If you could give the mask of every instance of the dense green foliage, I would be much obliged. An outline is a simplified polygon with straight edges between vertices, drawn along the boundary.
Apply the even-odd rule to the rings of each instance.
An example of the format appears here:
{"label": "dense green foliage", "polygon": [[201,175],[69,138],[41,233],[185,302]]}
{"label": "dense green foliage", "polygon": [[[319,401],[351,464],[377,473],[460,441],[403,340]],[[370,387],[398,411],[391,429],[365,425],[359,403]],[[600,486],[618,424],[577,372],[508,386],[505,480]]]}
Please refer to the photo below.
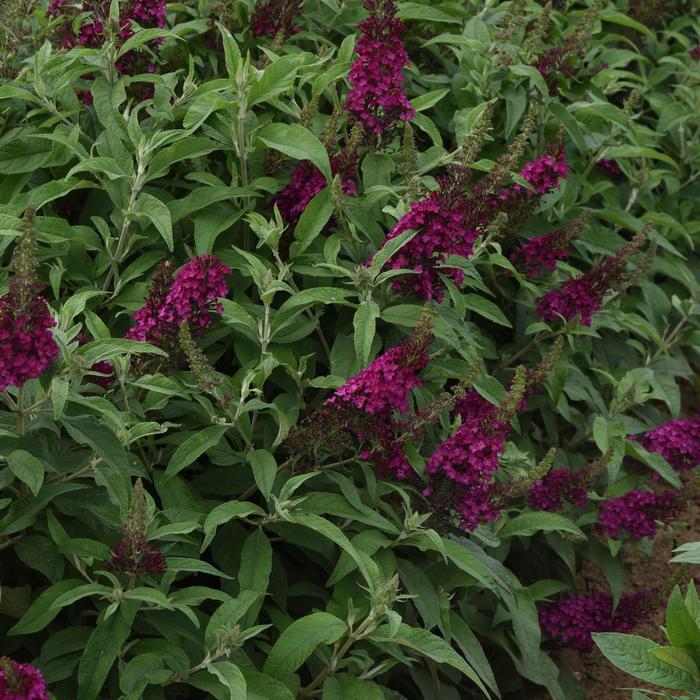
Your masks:
{"label": "dense green foliage", "polygon": [[[575,587],[582,561],[599,566],[615,602],[625,591],[622,543],[596,529],[600,504],[636,489],[678,489],[687,476],[631,438],[693,411],[700,328],[700,260],[693,251],[700,232],[700,64],[690,51],[700,40],[697,2],[618,2],[556,1],[547,25],[540,3],[490,0],[397,2],[408,59],[404,84],[415,113],[411,121],[359,139],[344,108],[359,22],[367,15],[360,0],[306,0],[294,31],[257,35],[250,29],[254,1],[168,3],[166,23],[119,37],[118,13],[134,3],[112,1],[99,45],[64,40],[89,19],[78,2],[69,25],[46,8],[18,2],[6,14],[0,102],[0,242],[3,294],[13,278],[32,277],[32,235],[59,353],[40,377],[4,388],[0,413],[0,651],[39,668],[56,699],[213,697],[240,700],[396,700],[525,697],[526,688],[540,684],[557,700],[585,697],[539,628],[537,605]],[[529,187],[520,168],[564,143],[569,175],[543,197],[532,195],[526,219],[494,217],[479,233],[470,257],[450,256],[443,266],[463,271],[461,286],[441,269],[444,298],[424,301],[396,282],[409,276],[385,264],[421,234],[407,231],[383,249],[386,236],[414,202],[436,189],[450,164],[477,183],[496,172],[499,187]],[[410,415],[425,418],[401,445],[414,474],[396,479],[362,444],[363,430],[327,432],[323,403],[352,376],[408,337],[429,315],[432,330],[427,363],[411,396]],[[499,516],[471,531],[425,490],[427,461],[460,424],[450,410],[454,397],[470,387],[499,408],[507,439],[493,487]],[[230,268],[227,295],[198,329],[187,325],[159,345],[124,338],[163,260],[175,270],[196,256],[212,254]],[[592,322],[539,318],[535,306],[544,293],[608,260],[642,232]],[[598,460],[582,503],[548,513],[529,504],[526,491],[551,467],[581,470]],[[527,238],[573,225],[580,235],[552,273],[531,278],[514,264],[513,250]],[[315,164],[324,181],[296,224],[272,204],[301,160]],[[139,572],[114,557],[120,537],[153,557]],[[547,78],[534,65],[547,48],[569,46],[572,54]],[[344,149],[351,151],[356,192],[344,187],[335,162]],[[522,376],[544,362],[537,384],[522,403]],[[3,358],[18,354],[13,335],[0,337]],[[595,167],[602,160],[615,161],[620,172]],[[2,307],[0,324],[15,311]],[[116,69],[130,53],[129,70]]]}

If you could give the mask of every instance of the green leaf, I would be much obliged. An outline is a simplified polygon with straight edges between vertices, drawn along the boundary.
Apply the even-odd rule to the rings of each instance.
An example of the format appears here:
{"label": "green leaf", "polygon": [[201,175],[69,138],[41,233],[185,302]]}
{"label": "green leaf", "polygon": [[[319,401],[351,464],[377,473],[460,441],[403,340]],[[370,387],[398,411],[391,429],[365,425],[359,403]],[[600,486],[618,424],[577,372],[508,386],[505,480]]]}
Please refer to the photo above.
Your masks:
{"label": "green leaf", "polygon": [[334,675],[327,678],[323,685],[323,691],[322,700],[385,700],[385,696],[380,687],[375,683],[358,678],[349,674],[344,673]]}
{"label": "green leaf", "polygon": [[179,572],[202,573],[207,575],[229,579],[234,578],[226,574],[207,562],[196,559],[184,557],[166,557],[167,571],[176,573]]}
{"label": "green leaf", "polygon": [[409,648],[438,663],[448,665],[456,669],[469,678],[489,697],[489,693],[479,677],[467,662],[443,639],[426,630],[417,628],[401,623],[394,634],[390,625],[381,625],[372,636],[372,640],[380,644],[396,644]]}
{"label": "green leaf", "polygon": [[325,612],[317,612],[306,616],[291,623],[282,633],[270,651],[264,666],[264,672],[280,680],[284,680],[291,674],[301,667],[320,644],[332,644],[341,638],[347,631],[347,626],[345,622],[335,616]]}
{"label": "green leaf", "polygon": [[218,678],[227,691],[227,696],[228,700],[246,700],[247,696],[246,687],[246,682],[241,671],[235,664],[230,661],[224,660],[209,663],[207,670]]}
{"label": "green leaf", "polygon": [[462,296],[468,309],[500,325],[508,327],[513,327],[501,310],[492,302],[476,294],[466,294]]}
{"label": "green leaf", "polygon": [[137,603],[124,603],[113,614],[108,617],[101,616],[95,628],[90,637],[80,660],[78,670],[78,697],[82,700],[96,700],[100,694],[109,673],[117,658],[118,653],[130,635],[131,627],[137,608]]}
{"label": "green leaf", "polygon": [[170,251],[174,249],[171,214],[169,209],[162,201],[150,194],[143,192],[138,197],[134,210],[137,215],[143,216],[151,222],[159,232],[165,241]]}
{"label": "green leaf", "polygon": [[605,657],[620,669],[637,678],[667,688],[678,690],[693,690],[696,686],[695,681],[691,675],[682,670],[669,665],[652,655],[651,651],[659,646],[656,642],[639,636],[614,633],[592,633],[593,640]]}
{"label": "green leaf", "polygon": [[366,562],[353,546],[342,530],[326,519],[318,515],[307,513],[295,513],[290,519],[291,521],[305,526],[332,541],[344,550],[353,560],[356,564],[360,572],[371,587],[372,585],[372,579],[369,573]]}
{"label": "green leaf", "polygon": [[247,684],[247,696],[246,700],[294,700],[294,696],[288,688],[277,680],[268,675],[243,669],[243,674]]}
{"label": "green leaf", "polygon": [[179,140],[158,152],[150,161],[147,180],[153,179],[165,175],[168,171],[171,165],[182,160],[197,158],[210,153],[221,148],[220,144],[206,137],[194,137],[190,136]]}
{"label": "green leaf", "polygon": [[53,606],[54,602],[59,598],[82,584],[84,580],[76,579],[67,579],[54,584],[38,596],[16,625],[9,630],[8,635],[18,635],[33,634],[42,630],[60,613],[60,608]]}
{"label": "green leaf", "polygon": [[269,147],[279,151],[297,160],[307,160],[314,164],[325,177],[327,182],[331,181],[333,177],[328,156],[326,149],[317,137],[309,130],[298,124],[272,124],[259,131],[258,138]]}
{"label": "green leaf", "polygon": [[333,214],[333,206],[330,187],[324,187],[321,191],[316,194],[307,205],[302,213],[294,230],[294,239],[300,243],[298,253],[303,252],[315,239],[323,230]]}
{"label": "green leaf", "polygon": [[397,16],[401,19],[406,20],[420,20],[441,23],[454,23],[459,24],[460,20],[440,10],[433,6],[420,4],[415,2],[401,2]]}
{"label": "green leaf", "polygon": [[275,478],[277,474],[277,464],[275,458],[269,451],[262,449],[252,451],[247,457],[251,465],[256,484],[265,498],[269,498]]}
{"label": "green leaf", "polygon": [[356,312],[353,320],[354,332],[354,344],[359,368],[367,367],[376,330],[376,320],[380,314],[380,308],[373,300],[366,300],[361,303]]}
{"label": "green leaf", "polygon": [[178,447],[170,460],[162,477],[164,481],[171,478],[190,465],[201,456],[209,449],[218,445],[228,428],[227,426],[218,425],[214,425],[206,428],[188,438]]}
{"label": "green leaf", "polygon": [[522,513],[506,523],[497,533],[501,538],[517,536],[531,536],[538,532],[564,532],[576,536],[582,540],[586,540],[586,535],[569,519],[556,513],[538,511],[536,512]]}
{"label": "green leaf", "polygon": [[18,138],[0,145],[0,174],[5,175],[35,172],[48,160],[52,150],[52,144],[42,139],[24,138]]}
{"label": "green leaf", "polygon": [[201,550],[204,551],[209,545],[215,536],[216,530],[219,526],[235,518],[243,518],[253,514],[264,516],[265,512],[258,506],[249,502],[232,501],[215,507],[207,516],[203,527],[205,535]]}
{"label": "green leaf", "polygon": [[7,462],[11,471],[17,478],[28,486],[32,493],[36,496],[41,488],[44,478],[44,469],[43,465],[38,459],[28,452],[24,450],[16,450],[7,455]]}
{"label": "green leaf", "polygon": [[445,97],[450,91],[449,89],[438,89],[423,94],[411,100],[411,104],[415,111],[416,112],[420,112],[430,108]]}
{"label": "green leaf", "polygon": [[679,586],[675,586],[669,597],[666,612],[666,634],[673,647],[677,647],[684,650],[696,658],[700,658],[700,629],[688,610],[681,594]]}
{"label": "green leaf", "polygon": [[699,681],[700,679],[698,668],[690,654],[682,649],[670,647],[660,647],[651,650],[651,654],[665,663],[689,674]]}

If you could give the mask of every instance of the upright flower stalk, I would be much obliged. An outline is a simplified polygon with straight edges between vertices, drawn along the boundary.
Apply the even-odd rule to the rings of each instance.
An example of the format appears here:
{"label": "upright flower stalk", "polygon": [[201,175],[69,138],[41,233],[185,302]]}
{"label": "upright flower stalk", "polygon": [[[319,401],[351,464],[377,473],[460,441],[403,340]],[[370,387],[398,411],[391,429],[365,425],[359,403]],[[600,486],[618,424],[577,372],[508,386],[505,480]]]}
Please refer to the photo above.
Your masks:
{"label": "upright flower stalk", "polygon": [[47,686],[40,671],[30,664],[17,662],[7,657],[0,657],[0,700],[49,700]]}
{"label": "upright flower stalk", "polygon": [[546,292],[537,302],[536,312],[539,317],[551,321],[562,319],[568,322],[578,318],[583,325],[589,326],[593,315],[601,309],[604,298],[609,292],[624,289],[633,279],[627,271],[629,257],[638,252],[646,237],[646,232],[641,232],[614,254],[606,258],[595,266],[591,271],[578,277],[567,280],[557,289]]}
{"label": "upright flower stalk", "polygon": [[12,275],[10,279],[8,292],[0,299],[0,392],[11,386],[19,389],[29,380],[41,376],[52,363],[60,351],[51,331],[55,324],[46,301],[40,294],[42,287],[37,275],[36,238],[34,230],[35,210],[29,207],[25,214],[22,231],[13,254],[10,266]]}
{"label": "upright flower stalk", "polygon": [[200,333],[211,325],[210,311],[221,312],[222,307],[218,299],[228,295],[226,277],[232,270],[213,255],[206,255],[192,258],[174,275],[172,263],[162,263],[152,281],[151,290],[144,306],[133,314],[134,324],[126,334],[126,338],[148,342],[170,352],[179,346],[178,334],[180,325],[187,322],[192,333]]}
{"label": "upright flower stalk", "polygon": [[148,541],[146,531],[148,523],[147,503],[141,479],[137,479],[132,494],[129,509],[126,520],[122,527],[120,539],[114,549],[108,566],[111,570],[126,574],[133,580],[143,575],[163,573],[167,567],[164,557],[156,545]]}
{"label": "upright flower stalk", "polygon": [[408,56],[401,37],[403,22],[395,17],[398,10],[395,0],[363,0],[363,6],[369,13],[369,17],[359,24],[361,34],[355,46],[356,59],[350,70],[349,77],[351,88],[345,103],[345,110],[364,125],[366,132],[383,135],[398,122],[411,120],[415,113],[403,88],[404,78],[402,70],[408,63]]}

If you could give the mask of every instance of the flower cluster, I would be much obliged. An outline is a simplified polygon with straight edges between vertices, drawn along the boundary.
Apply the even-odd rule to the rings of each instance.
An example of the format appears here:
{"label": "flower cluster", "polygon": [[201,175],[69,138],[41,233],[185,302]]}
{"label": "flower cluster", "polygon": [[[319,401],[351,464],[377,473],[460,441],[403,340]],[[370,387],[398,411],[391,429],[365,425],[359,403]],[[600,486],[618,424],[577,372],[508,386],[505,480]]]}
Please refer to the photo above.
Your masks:
{"label": "flower cluster", "polygon": [[427,341],[419,345],[409,342],[390,349],[378,357],[368,366],[341,386],[327,402],[329,406],[341,402],[352,405],[357,410],[373,415],[390,416],[394,411],[403,412],[408,410],[408,398],[412,389],[421,384],[418,374],[428,363]]}
{"label": "flower cluster", "polygon": [[474,530],[479,524],[495,520],[499,512],[493,498],[493,480],[498,469],[500,458],[505,448],[505,438],[509,427],[496,422],[489,425],[487,421],[471,419],[466,421],[449,437],[440,444],[428,460],[426,471],[430,476],[428,488],[424,493],[429,496],[438,496],[444,487],[448,487],[452,495],[451,504],[459,515],[461,527],[467,530]]}
{"label": "flower cluster", "polygon": [[154,574],[163,573],[167,568],[165,560],[158,547],[148,541],[146,532],[147,520],[147,506],[141,478],[137,480],[133,490],[127,518],[121,530],[121,536],[112,553],[112,559],[108,564],[108,568],[128,575],[133,578],[146,574]]}
{"label": "flower cluster", "polygon": [[568,257],[573,242],[579,232],[571,228],[557,230],[540,236],[532,237],[515,249],[510,256],[510,260],[516,268],[530,277],[540,277],[547,271],[553,270],[556,266],[556,261]]}
{"label": "flower cluster", "polygon": [[653,538],[657,530],[657,521],[668,523],[683,510],[684,504],[677,491],[669,490],[657,493],[635,489],[621,497],[610,499],[602,504],[599,515],[599,521],[597,527],[598,532],[618,540],[624,532],[635,541],[647,537]]}
{"label": "flower cluster", "polygon": [[46,301],[39,294],[42,286],[37,279],[36,241],[33,229],[34,212],[28,209],[23,226],[23,231],[13,254],[11,265],[13,275],[9,282],[8,291],[0,300],[0,390],[5,390],[8,386],[21,387],[29,380],[40,376],[51,364],[60,351],[50,329],[56,325]]}
{"label": "flower cluster", "polygon": [[397,8],[394,0],[363,0],[363,5],[371,14],[358,25],[362,33],[355,46],[357,57],[350,70],[349,77],[351,88],[345,101],[345,110],[361,122],[370,133],[381,134],[399,121],[409,121],[415,114],[404,90],[402,69],[409,61],[401,36],[404,24],[396,18]]}
{"label": "flower cluster", "polygon": [[186,321],[193,331],[201,331],[211,326],[210,309],[220,314],[224,308],[217,299],[228,296],[226,277],[232,270],[213,255],[203,255],[191,259],[179,270],[159,312],[159,318],[168,323],[180,324]]}
{"label": "flower cluster", "polygon": [[689,419],[677,419],[671,420],[641,435],[632,436],[632,440],[639,442],[647,451],[659,454],[677,471],[687,471],[700,464],[700,416],[695,416]]}
{"label": "flower cluster", "polygon": [[606,258],[586,274],[565,281],[560,288],[546,292],[537,302],[536,312],[539,317],[549,320],[555,320],[562,317],[568,322],[579,316],[583,325],[590,326],[592,315],[602,308],[603,299],[609,291],[624,288],[629,281],[626,272],[628,256],[638,251],[641,244],[645,237],[644,233],[637,235],[614,255]]}
{"label": "flower cluster", "polygon": [[541,479],[534,483],[528,492],[528,503],[534,508],[553,512],[563,509],[565,500],[578,508],[586,505],[588,498],[585,488],[590,479],[590,475],[584,470],[578,471],[571,471],[565,468],[559,468],[550,471]]}
{"label": "flower cluster", "polygon": [[559,46],[546,49],[538,58],[533,65],[540,73],[544,79],[551,95],[556,95],[558,82],[563,78],[568,78],[575,74],[575,67],[571,60],[577,58],[582,59],[584,55],[582,47],[572,50],[567,46]]}
{"label": "flower cluster", "polygon": [[[300,161],[292,172],[290,182],[276,197],[274,201],[278,207],[284,221],[288,224],[293,226],[297,224],[302,214],[313,197],[321,191],[326,185],[326,178],[317,167],[309,161]],[[341,168],[341,159],[337,154],[330,157],[331,169],[334,174],[341,174],[341,186],[344,194],[351,195],[356,192],[357,187],[354,175],[354,162]]]}
{"label": "flower cluster", "polygon": [[594,167],[599,172],[606,175],[614,180],[620,179],[623,174],[619,165],[615,160],[604,158],[597,160]]}
{"label": "flower cluster", "polygon": [[623,595],[614,611],[612,596],[605,594],[577,595],[565,596],[554,602],[545,603],[539,606],[539,619],[542,630],[552,638],[552,645],[556,648],[568,648],[583,652],[590,652],[593,648],[592,632],[612,632],[629,633],[639,624],[647,620],[657,607],[656,597],[652,592],[640,591]]}
{"label": "flower cluster", "polygon": [[[65,30],[60,43],[65,48],[80,46],[99,48],[105,43],[110,4],[109,0],[84,0],[81,9],[87,18],[79,25],[78,31],[74,31],[75,8],[65,0],[51,0],[46,13],[51,17],[63,17]],[[134,23],[146,28],[161,28],[165,26],[167,10],[165,0],[132,0],[120,7],[119,30],[119,39],[123,42],[134,35]],[[115,66],[120,73],[125,73],[130,70],[136,56],[135,52],[130,51],[119,59]],[[146,67],[139,65],[137,69],[155,70],[150,66]],[[154,41],[149,43],[154,48],[158,42]]]}
{"label": "flower cluster", "polygon": [[303,10],[303,0],[266,0],[257,4],[251,20],[251,30],[255,36],[267,35],[274,37],[279,37],[283,40],[301,30],[296,24],[296,18]]}
{"label": "flower cluster", "polygon": [[[465,174],[461,168],[454,168],[441,180],[439,188],[414,203],[388,234],[387,241],[409,230],[418,230],[417,234],[389,260],[388,265],[393,269],[407,268],[414,272],[409,277],[393,282],[397,291],[406,290],[425,299],[442,300],[444,285],[440,277],[440,270],[459,287],[465,275],[459,268],[439,268],[449,254],[467,258],[471,256],[475,240],[486,231],[491,220],[501,211],[508,214],[508,223],[511,228],[510,215],[522,209],[528,209],[534,202],[535,193],[517,184],[494,193],[491,177],[487,176],[475,185],[470,196],[463,192]],[[558,187],[561,179],[569,173],[563,149],[558,146],[552,151],[527,164],[521,169],[521,176],[535,188],[537,195],[543,195]]]}
{"label": "flower cluster", "polygon": [[[426,471],[429,476],[428,485],[424,492],[438,508],[453,509],[458,515],[462,529],[474,530],[479,524],[492,521],[498,517],[499,509],[493,482],[499,467],[499,460],[505,448],[505,441],[510,429],[500,414],[500,409],[472,390],[462,400],[457,402],[453,410],[453,417],[460,417],[462,422],[455,432],[438,446],[427,462]],[[521,402],[522,396],[516,402]]]}
{"label": "flower cluster", "polygon": [[171,264],[167,263],[162,264],[154,277],[150,293],[144,306],[133,314],[135,324],[126,334],[127,338],[148,342],[167,350],[176,346],[179,325],[186,321],[194,332],[201,332],[211,325],[210,311],[214,310],[220,313],[222,309],[218,299],[228,294],[228,288],[225,277],[232,271],[215,256],[205,255],[190,259],[173,278],[173,269]]}
{"label": "flower cluster", "polygon": [[[387,236],[388,241],[409,230],[418,230],[417,234],[392,257],[388,264],[392,269],[408,268],[415,273],[394,283],[394,289],[407,290],[424,299],[442,300],[444,286],[440,278],[438,265],[443,262],[448,254],[470,257],[474,242],[479,234],[479,229],[474,225],[466,197],[456,197],[442,189],[438,189],[413,204],[408,211],[397,223]],[[465,274],[458,268],[443,268],[442,272],[459,287]]]}
{"label": "flower cluster", "polygon": [[39,670],[30,664],[17,662],[7,657],[0,657],[0,700],[50,700],[46,684]]}
{"label": "flower cluster", "polygon": [[691,48],[689,52],[690,57],[694,59],[700,60],[700,44]]}
{"label": "flower cluster", "polygon": [[[569,168],[564,148],[558,148],[552,153],[547,153],[530,162],[526,163],[520,172],[520,176],[528,182],[535,190],[537,194],[544,195],[560,187],[560,182],[568,176]],[[517,183],[512,186],[513,191],[523,191],[528,197],[536,194]]]}
{"label": "flower cluster", "polygon": [[380,473],[404,479],[413,471],[404,454],[401,436],[408,430],[413,414],[405,415],[409,410],[409,398],[411,391],[422,383],[418,375],[427,364],[429,359],[428,348],[432,338],[430,318],[425,315],[405,342],[386,351],[335,391],[322,408],[307,418],[302,426],[292,431],[288,444],[295,452],[308,453],[320,445],[333,454],[339,454],[360,442],[363,446],[359,457],[374,464]]}

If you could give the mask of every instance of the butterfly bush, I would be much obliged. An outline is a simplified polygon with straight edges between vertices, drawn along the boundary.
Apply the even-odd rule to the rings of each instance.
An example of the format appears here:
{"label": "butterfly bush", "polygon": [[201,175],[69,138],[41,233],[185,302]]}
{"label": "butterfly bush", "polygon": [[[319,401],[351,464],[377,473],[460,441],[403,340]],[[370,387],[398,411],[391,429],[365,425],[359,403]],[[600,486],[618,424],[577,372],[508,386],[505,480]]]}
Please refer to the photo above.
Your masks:
{"label": "butterfly bush", "polygon": [[567,322],[579,317],[583,325],[590,326],[592,316],[601,309],[605,295],[614,290],[623,288],[628,281],[627,269],[629,256],[637,252],[645,236],[639,234],[621,248],[613,256],[609,256],[599,263],[590,271],[578,277],[566,280],[560,288],[546,292],[537,302],[536,311],[540,318],[553,321],[562,318]]}
{"label": "butterfly bush", "polygon": [[539,236],[533,236],[514,250],[510,255],[510,259],[514,266],[529,277],[539,277],[547,272],[555,269],[557,260],[562,260],[568,257],[573,243],[577,236],[578,232],[570,229],[561,229]]}
{"label": "butterfly bush", "polygon": [[298,15],[303,11],[303,0],[267,0],[257,3],[251,21],[251,29],[255,36],[268,35],[274,37],[279,36],[282,40],[300,31],[300,27],[296,23]]}
{"label": "butterfly bush", "polygon": [[[424,299],[443,300],[444,284],[440,277],[441,271],[459,287],[464,279],[464,272],[460,269],[441,266],[447,255],[458,255],[465,258],[471,257],[475,240],[486,231],[487,226],[500,208],[513,208],[522,197],[529,198],[535,194],[518,184],[502,190],[496,198],[492,197],[486,188],[475,187],[470,197],[463,189],[464,172],[455,170],[442,179],[439,188],[413,204],[408,211],[396,224],[387,236],[387,242],[409,230],[417,230],[417,234],[392,257],[388,264],[391,269],[408,268],[414,273],[393,283],[396,291],[408,291]],[[557,150],[555,155],[546,154],[526,164],[520,174],[535,188],[537,195],[543,195],[557,188],[568,172],[568,167],[562,150]]]}
{"label": "butterfly bush", "polygon": [[618,498],[612,498],[604,502],[600,507],[599,520],[597,527],[598,532],[611,538],[618,539],[625,534],[636,541],[645,537],[653,538],[656,534],[657,528],[657,522],[669,523],[684,509],[685,505],[676,490],[668,490],[657,493],[635,489]]}
{"label": "butterfly bush", "polygon": [[128,575],[132,580],[145,574],[158,574],[166,571],[167,565],[162,553],[156,545],[148,541],[146,530],[147,522],[147,514],[145,497],[142,481],[137,479],[132,493],[130,505],[126,520],[121,529],[120,538],[113,550],[111,559],[108,563],[108,568],[113,571]]}
{"label": "butterfly bush", "polygon": [[161,265],[153,280],[149,295],[144,306],[133,313],[134,324],[126,334],[127,338],[151,343],[166,348],[176,342],[178,326],[186,321],[196,333],[204,330],[211,325],[210,311],[221,313],[223,307],[217,299],[228,296],[228,287],[226,278],[232,270],[215,257],[208,254],[191,259],[174,276],[172,266],[169,262]]}
{"label": "butterfly bush", "polygon": [[0,700],[50,700],[46,684],[40,671],[30,664],[17,662],[7,657],[0,657]]}
{"label": "butterfly bush", "polygon": [[348,77],[351,87],[345,102],[345,110],[364,125],[367,131],[379,135],[384,134],[399,121],[410,121],[415,113],[403,89],[404,78],[402,69],[408,64],[408,57],[401,37],[403,22],[395,17],[398,9],[394,0],[363,0],[363,7],[369,11],[369,17],[358,24],[362,34],[356,43],[355,50],[357,57],[351,68]]}
{"label": "butterfly bush", "polygon": [[528,492],[528,501],[531,506],[538,509],[553,512],[563,509],[565,501],[577,507],[584,507],[588,500],[586,486],[590,478],[586,470],[578,472],[563,468],[558,468],[548,472],[546,476],[534,483]]}
{"label": "butterfly bush", "polygon": [[613,597],[606,594],[572,595],[565,596],[554,602],[541,604],[538,609],[540,625],[543,631],[552,638],[552,644],[557,648],[568,648],[587,653],[593,650],[592,632],[631,632],[637,625],[648,620],[658,605],[656,596],[653,592],[639,591],[622,595],[613,613]]}
{"label": "butterfly bush", "polygon": [[27,381],[41,376],[51,365],[60,352],[51,330],[56,325],[46,301],[40,294],[42,286],[37,277],[36,243],[33,228],[33,210],[25,218],[24,231],[15,250],[11,264],[12,275],[7,293],[0,298],[0,392],[9,387],[21,388]]}
{"label": "butterfly bush", "polygon": [[689,419],[674,419],[666,422],[640,435],[631,436],[632,440],[639,442],[647,451],[659,454],[675,469],[680,472],[686,472],[700,464],[700,416],[695,416]]}

